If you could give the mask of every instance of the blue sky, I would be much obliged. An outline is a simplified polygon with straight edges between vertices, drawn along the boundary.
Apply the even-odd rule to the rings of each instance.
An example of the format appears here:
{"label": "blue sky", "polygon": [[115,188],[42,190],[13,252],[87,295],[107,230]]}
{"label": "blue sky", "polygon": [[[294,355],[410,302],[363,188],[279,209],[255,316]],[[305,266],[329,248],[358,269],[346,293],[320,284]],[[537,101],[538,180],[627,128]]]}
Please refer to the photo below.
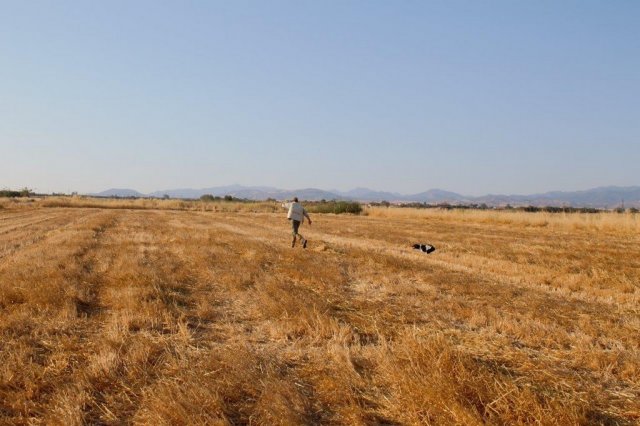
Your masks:
{"label": "blue sky", "polygon": [[203,187],[232,184],[269,185],[290,189],[308,187],[347,189],[359,186],[409,193],[436,187],[471,195],[584,189],[601,185],[640,185],[640,2],[634,1],[197,1],[0,1],[0,187],[30,187],[42,191],[89,192],[125,186],[145,192],[180,187]]}

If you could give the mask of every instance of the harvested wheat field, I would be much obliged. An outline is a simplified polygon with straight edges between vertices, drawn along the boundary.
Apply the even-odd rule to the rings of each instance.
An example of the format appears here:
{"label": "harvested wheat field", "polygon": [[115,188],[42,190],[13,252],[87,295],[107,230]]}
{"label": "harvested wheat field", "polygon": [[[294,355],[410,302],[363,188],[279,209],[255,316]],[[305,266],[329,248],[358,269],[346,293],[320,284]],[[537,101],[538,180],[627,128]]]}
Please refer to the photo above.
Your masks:
{"label": "harvested wheat field", "polygon": [[[310,242],[308,249],[290,248],[290,229],[284,213],[113,208],[48,207],[38,202],[0,208],[0,424],[343,424],[606,424],[639,424],[640,415],[640,219],[630,215],[547,216],[543,214],[375,210],[364,216],[312,215],[313,225],[300,228]],[[416,241],[434,244],[438,250],[430,256],[410,249]]]}

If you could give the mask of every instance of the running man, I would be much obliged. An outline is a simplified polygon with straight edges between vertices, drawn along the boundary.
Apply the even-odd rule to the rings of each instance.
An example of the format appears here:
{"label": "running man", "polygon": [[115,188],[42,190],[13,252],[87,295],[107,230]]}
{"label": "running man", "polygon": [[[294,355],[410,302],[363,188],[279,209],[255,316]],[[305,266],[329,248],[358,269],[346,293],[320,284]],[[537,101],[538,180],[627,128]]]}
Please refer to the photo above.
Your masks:
{"label": "running man", "polygon": [[295,247],[296,237],[299,237],[302,243],[302,247],[306,248],[307,244],[307,240],[300,234],[298,232],[299,227],[304,221],[305,216],[306,217],[310,226],[312,222],[307,212],[304,208],[299,202],[297,197],[294,197],[293,202],[287,203],[283,205],[288,208],[288,213],[287,218],[292,221],[292,230],[293,236],[291,248]]}

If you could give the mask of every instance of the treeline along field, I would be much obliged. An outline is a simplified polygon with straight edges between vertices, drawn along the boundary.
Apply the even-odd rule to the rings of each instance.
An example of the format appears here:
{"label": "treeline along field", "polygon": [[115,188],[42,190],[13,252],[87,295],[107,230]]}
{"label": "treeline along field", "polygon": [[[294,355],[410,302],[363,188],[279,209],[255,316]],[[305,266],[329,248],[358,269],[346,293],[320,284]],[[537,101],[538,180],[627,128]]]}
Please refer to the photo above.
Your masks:
{"label": "treeline along field", "polygon": [[[290,228],[283,212],[160,210],[154,206],[105,208],[33,203],[4,206],[0,219],[0,423],[13,424],[433,424],[637,424],[640,420],[640,237],[635,216],[617,215],[551,217],[493,212],[419,212],[373,209],[365,216],[316,214],[303,232],[310,241],[308,250],[289,248]],[[415,242],[433,243],[439,250],[429,256],[409,248]]]}

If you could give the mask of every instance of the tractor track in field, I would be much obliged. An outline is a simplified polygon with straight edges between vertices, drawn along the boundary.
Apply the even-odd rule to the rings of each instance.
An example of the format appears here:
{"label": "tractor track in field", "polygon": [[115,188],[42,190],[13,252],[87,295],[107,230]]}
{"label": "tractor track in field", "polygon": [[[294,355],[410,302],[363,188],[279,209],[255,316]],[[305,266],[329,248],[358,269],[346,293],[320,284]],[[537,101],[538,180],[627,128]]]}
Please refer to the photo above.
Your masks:
{"label": "tractor track in field", "polygon": [[[542,278],[554,274],[563,281],[567,269],[588,260],[604,262],[605,254],[592,258],[583,234],[553,246],[552,256],[566,255],[570,261],[546,264],[532,257],[557,233],[515,229],[513,245],[501,225],[494,239],[489,229],[478,226],[477,236],[466,225],[440,232],[437,224],[419,230],[420,239],[433,234],[441,241],[459,234],[455,244],[437,243],[437,252],[429,256],[409,248],[406,222],[318,215],[300,231],[310,242],[309,249],[290,248],[290,225],[281,215],[187,211],[67,208],[21,216],[22,224],[0,218],[0,288],[3,319],[0,328],[7,350],[0,350],[0,424],[172,424],[203,419],[231,423],[271,423],[279,418],[290,423],[381,424],[411,424],[430,415],[430,402],[442,401],[480,424],[521,419],[551,419],[565,414],[574,421],[631,424],[638,418],[637,343],[638,310],[626,293],[606,299],[589,286],[578,292],[556,287]],[[634,239],[629,237],[610,247],[619,256]],[[485,237],[494,251],[486,254],[476,246]],[[594,269],[608,273],[611,265],[599,262]],[[596,286],[597,280],[585,274],[586,284]],[[452,395],[438,395],[442,383]],[[636,277],[631,267],[619,274]],[[430,391],[436,399],[420,398]],[[536,247],[525,246],[530,236]]]}
{"label": "tractor track in field", "polygon": [[[350,238],[333,236],[306,229],[304,233],[316,238],[312,240],[311,251],[314,244],[331,244],[345,248],[356,248],[365,256],[369,253],[381,254],[405,260],[419,267],[432,266],[441,268],[456,273],[461,273],[469,277],[468,285],[482,286],[500,284],[504,291],[518,290],[518,297],[522,298],[527,295],[521,291],[528,290],[539,299],[550,301],[556,300],[560,307],[566,298],[582,302],[586,313],[590,314],[602,312],[605,305],[605,311],[610,311],[612,318],[620,314],[620,304],[610,300],[601,300],[588,295],[573,292],[557,290],[544,285],[513,278],[488,271],[479,271],[471,267],[457,263],[453,260],[441,260],[410,249],[402,249],[393,247],[376,240]],[[252,224],[236,219],[225,218],[227,223],[213,221],[206,225],[242,235],[249,239],[270,244],[275,240],[282,239],[285,245],[284,237],[288,228],[264,224]],[[272,238],[256,235],[256,228],[263,232],[268,230]],[[628,308],[635,309],[637,305],[630,303]]]}
{"label": "tractor track in field", "polygon": [[[346,249],[356,250],[348,255],[364,259],[381,255],[401,260],[408,269],[423,270],[428,274],[439,269],[457,275],[462,274],[467,279],[455,279],[459,284],[450,284],[445,281],[429,283],[445,296],[444,302],[462,305],[479,303],[498,312],[504,307],[501,303],[492,302],[493,298],[512,300],[510,310],[536,311],[547,327],[556,329],[560,332],[567,331],[567,327],[571,328],[576,315],[590,317],[593,324],[604,330],[608,324],[616,322],[624,308],[614,301],[597,298],[587,294],[559,290],[517,277],[512,277],[462,264],[456,258],[440,259],[407,249],[395,247],[388,243],[377,240],[329,235],[311,227],[301,231],[312,241],[307,254],[298,248],[294,251],[296,258],[314,256],[313,247],[326,246],[319,254],[341,257],[347,255]],[[220,217],[197,213],[198,219],[183,223],[183,227],[196,227],[200,229],[216,229],[241,236],[249,247],[256,243],[266,246],[281,243],[284,250],[288,250],[288,223],[282,220],[282,226],[274,225],[265,221],[228,216]],[[519,336],[511,336],[507,333],[505,337],[508,344],[523,345],[519,351],[533,362],[552,365],[558,358],[564,356],[564,349],[549,350],[521,344]],[[433,317],[429,320],[462,335],[474,336],[475,330],[444,315],[440,317]],[[618,381],[614,388],[625,394],[640,396],[640,391],[626,381]],[[609,331],[609,337],[614,344],[626,346],[625,340],[616,340],[615,335],[626,336],[634,331],[622,326],[613,333]],[[602,379],[597,374],[584,370],[581,382],[585,384]],[[485,350],[474,352],[500,361],[501,348],[495,346],[493,354]],[[556,374],[570,378],[573,374],[569,368],[557,369]],[[532,321],[528,314],[522,316],[516,315],[508,321]],[[367,294],[352,293],[351,297],[360,298],[364,303],[369,298]],[[617,401],[616,390],[608,391],[611,402]],[[483,302],[472,297],[489,297],[493,297]],[[399,304],[406,308],[412,304],[407,300]],[[623,417],[624,413],[617,408],[614,415]],[[567,299],[577,302],[568,306]],[[615,402],[621,407],[625,403]],[[626,307],[633,310],[631,304]]]}
{"label": "tractor track in field", "polygon": [[[542,274],[547,271],[542,267],[530,265],[517,265],[521,276],[513,276],[493,271],[495,260],[483,258],[476,255],[465,255],[461,257],[455,257],[449,254],[441,255],[441,251],[437,250],[435,255],[428,256],[409,248],[400,248],[383,241],[374,239],[339,236],[323,233],[307,227],[303,233],[315,238],[311,246],[326,243],[347,248],[351,247],[366,251],[380,253],[413,262],[435,266],[468,275],[476,280],[480,277],[491,282],[496,282],[514,288],[524,288],[535,291],[546,293],[552,297],[560,297],[592,304],[601,304],[618,309],[621,314],[626,309],[635,310],[640,300],[640,294],[628,297],[632,300],[622,303],[607,297],[599,297],[584,291],[575,291],[561,287],[552,287],[545,283],[539,283],[526,277],[533,275]],[[274,237],[284,241],[288,235],[288,223],[284,222],[282,226],[278,226],[262,223],[252,225],[241,219],[226,217],[228,223],[210,222],[213,226],[242,234],[254,239],[264,241],[272,241],[271,239],[257,236],[255,231],[251,231],[246,228],[252,229],[269,230]],[[503,262],[505,266],[514,267],[513,262]]]}
{"label": "tractor track in field", "polygon": [[[313,255],[313,246],[329,245],[328,252],[332,252],[331,246],[338,247],[342,250],[351,248],[358,251],[357,255],[363,258],[372,255],[383,255],[406,261],[408,269],[413,265],[419,270],[424,267],[426,272],[435,267],[456,274],[462,274],[468,277],[467,284],[463,287],[476,286],[478,294],[494,295],[503,293],[507,299],[511,298],[516,306],[521,305],[521,309],[534,309],[539,306],[539,315],[552,327],[563,330],[572,323],[575,315],[589,316],[595,324],[599,323],[603,327],[616,321],[624,310],[623,306],[611,300],[603,300],[590,295],[553,289],[547,286],[519,278],[515,278],[457,263],[455,258],[445,260],[437,259],[409,249],[401,249],[377,240],[330,235],[307,228],[302,233],[312,241],[309,255]],[[219,229],[225,232],[241,235],[250,246],[253,240],[270,247],[278,240],[288,249],[288,223],[284,222],[282,226],[256,221],[249,222],[241,218],[227,216],[223,218],[212,217],[209,221],[205,220],[190,224],[197,227]],[[551,363],[558,357],[562,357],[563,350],[547,351],[524,346],[521,351],[538,362]],[[469,294],[458,296],[454,293],[448,294],[454,287],[447,284],[429,284],[447,292],[447,298],[453,298],[461,304],[468,303]],[[619,381],[615,387],[625,394],[640,396],[640,391],[625,381]],[[460,333],[474,333],[462,324],[458,325],[449,323]],[[585,370],[583,378],[586,382],[601,380]],[[499,311],[503,306],[493,303],[488,299],[484,306],[492,306]],[[633,331],[622,328],[613,334],[627,335]],[[451,320],[444,317],[435,321],[445,325]],[[627,305],[630,313],[636,312],[636,306],[632,303]],[[557,374],[563,374],[570,378],[572,373],[568,370],[562,372],[558,369]],[[579,303],[567,306],[566,299],[574,300]],[[612,402],[616,400],[616,391],[610,392]],[[505,336],[517,343],[518,337]],[[616,416],[623,416],[622,411],[616,410]],[[624,341],[619,340],[614,344],[625,345]],[[340,257],[344,252],[337,252],[333,255]],[[366,298],[366,294],[352,296]],[[303,252],[298,256],[308,256]],[[526,321],[528,317],[520,318]],[[610,333],[610,338],[616,338]]]}
{"label": "tractor track in field", "polygon": [[38,222],[38,224],[46,223],[46,226],[30,229],[30,227],[23,227],[20,232],[15,235],[8,235],[0,236],[0,259],[5,258],[5,262],[15,255],[21,252],[22,250],[35,245],[46,242],[48,238],[59,233],[64,232],[75,226],[88,220],[100,212],[96,211],[79,217],[74,215],[69,212],[44,220]]}
{"label": "tractor track in field", "polygon": [[36,215],[37,219],[29,222],[22,222],[17,224],[13,223],[4,227],[0,227],[0,239],[4,235],[12,233],[16,231],[27,229],[39,224],[54,220],[64,216],[66,212],[62,213],[58,212],[45,217],[43,218]]}

